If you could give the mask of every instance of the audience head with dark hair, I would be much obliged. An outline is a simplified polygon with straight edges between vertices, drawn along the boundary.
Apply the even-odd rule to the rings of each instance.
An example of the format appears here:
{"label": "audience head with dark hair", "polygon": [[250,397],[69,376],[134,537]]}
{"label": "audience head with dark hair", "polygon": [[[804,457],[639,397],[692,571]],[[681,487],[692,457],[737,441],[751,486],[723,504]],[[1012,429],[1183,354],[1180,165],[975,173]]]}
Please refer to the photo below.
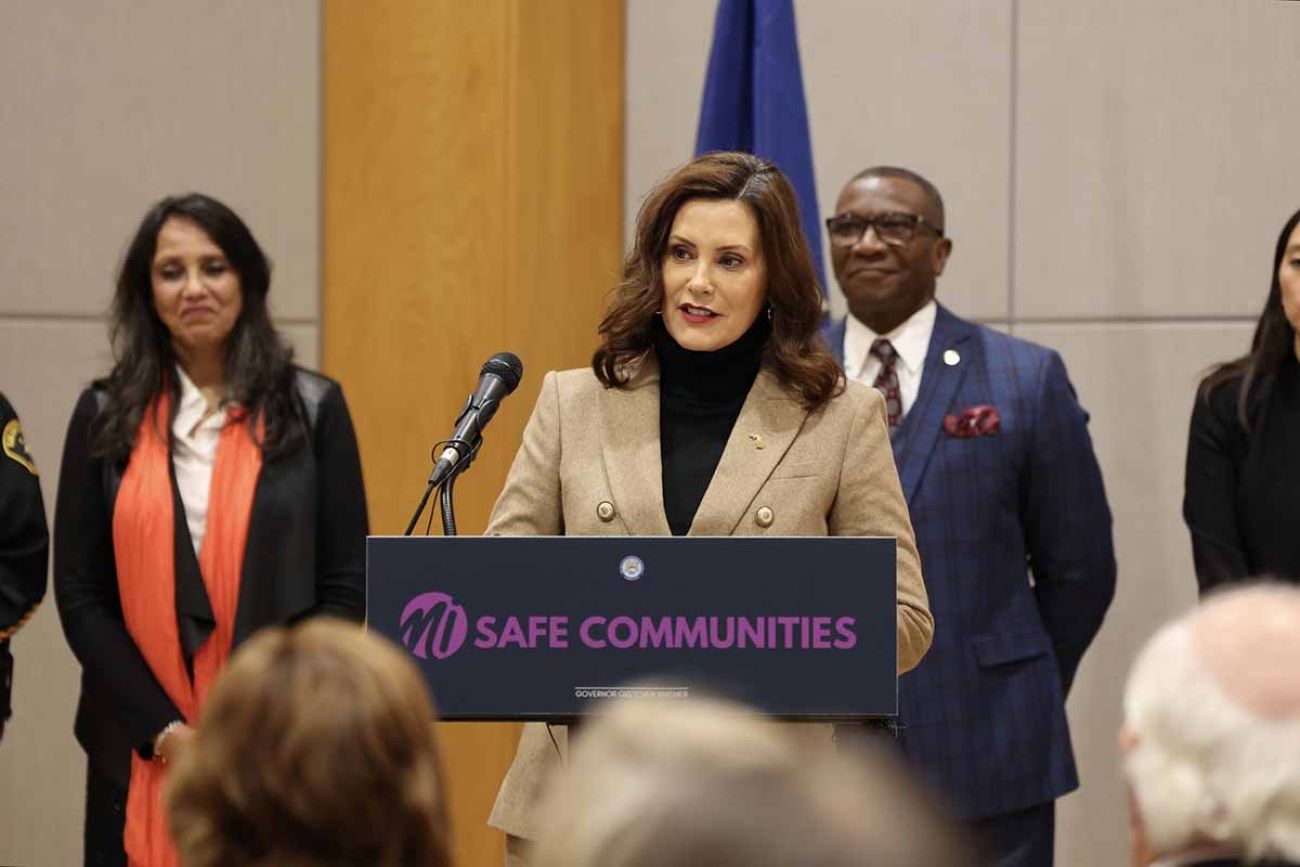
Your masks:
{"label": "audience head with dark hair", "polygon": [[267,629],[251,639],[232,659],[207,700],[193,744],[176,763],[167,792],[170,829],[185,867],[443,867],[451,862],[444,789],[433,728],[434,711],[419,671],[396,648],[344,621],[316,619],[296,627]]}
{"label": "audience head with dark hair", "polygon": [[785,730],[742,707],[710,699],[676,703],[629,701],[616,704],[581,733],[566,773],[553,781],[540,825],[543,831],[534,854],[536,867],[893,867],[958,867],[975,862],[917,785],[884,753],[838,754],[808,751]]}
{"label": "audience head with dark hair", "polygon": [[1177,858],[1179,864],[1228,863],[1217,859],[1240,858],[1246,863],[1300,863],[1300,587],[1260,583],[1214,594],[1199,608],[1160,629],[1142,649],[1131,670],[1124,698],[1124,723],[1120,736],[1130,793],[1135,864],[1147,864],[1158,858]]}

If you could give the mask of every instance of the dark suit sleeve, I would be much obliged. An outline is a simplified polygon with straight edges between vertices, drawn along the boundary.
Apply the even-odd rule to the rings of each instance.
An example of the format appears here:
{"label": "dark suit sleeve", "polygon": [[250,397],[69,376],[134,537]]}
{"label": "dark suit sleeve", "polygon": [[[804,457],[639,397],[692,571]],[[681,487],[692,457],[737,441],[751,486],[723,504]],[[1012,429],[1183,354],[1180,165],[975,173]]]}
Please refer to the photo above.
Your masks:
{"label": "dark suit sleeve", "polygon": [[0,432],[6,432],[5,450],[0,454],[0,641],[8,639],[32,614],[45,595],[49,540],[42,495],[35,467],[22,441],[16,413],[4,397],[0,394]]}
{"label": "dark suit sleeve", "polygon": [[1111,519],[1101,475],[1087,428],[1088,415],[1079,404],[1059,354],[1046,353],[1037,375],[1037,413],[1032,430],[1029,456],[1022,482],[1021,503],[1027,555],[1039,611],[1055,649],[1063,690],[1068,692],[1080,660],[1099,629],[1115,591],[1116,572]]}
{"label": "dark suit sleeve", "polygon": [[1186,463],[1183,514],[1191,535],[1194,563],[1199,589],[1203,593],[1220,584],[1248,577],[1250,570],[1240,535],[1235,505],[1239,468],[1234,446],[1243,435],[1235,415],[1235,393],[1225,385],[1207,401],[1197,394],[1191,418]]}
{"label": "dark suit sleeve", "polygon": [[92,457],[91,431],[97,405],[92,390],[82,394],[70,421],[63,456],[55,510],[54,585],[57,606],[68,643],[81,664],[89,686],[110,699],[130,739],[142,756],[150,757],[153,738],[171,721],[184,718],[152,673],[125,626],[121,608],[112,543],[111,518],[104,488],[102,460]]}
{"label": "dark suit sleeve", "polygon": [[368,532],[368,514],[357,440],[346,402],[339,386],[333,384],[322,400],[315,438],[315,453],[318,467],[317,588],[317,612],[359,621],[365,617],[365,543]]}

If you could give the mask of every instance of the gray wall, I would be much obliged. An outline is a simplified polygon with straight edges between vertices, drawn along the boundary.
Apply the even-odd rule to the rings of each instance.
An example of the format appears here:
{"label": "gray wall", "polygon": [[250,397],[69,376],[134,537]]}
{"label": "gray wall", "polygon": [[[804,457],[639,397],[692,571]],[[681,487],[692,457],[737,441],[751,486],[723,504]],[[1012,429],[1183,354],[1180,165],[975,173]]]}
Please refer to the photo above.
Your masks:
{"label": "gray wall", "polygon": [[[1060,803],[1058,850],[1063,867],[1127,863],[1125,799],[1115,757],[1121,683],[1135,650],[1158,622],[1195,602],[1188,538],[1180,516],[1187,421],[1195,383],[1206,364],[1244,352],[1267,289],[1275,233],[1300,200],[1294,153],[1300,122],[1291,110],[1299,69],[1300,3],[1230,0],[795,0],[821,210],[829,214],[843,180],[870,163],[910,166],[933,179],[945,195],[955,251],[940,285],[941,299],[955,310],[1061,351],[1086,409],[1116,521],[1120,586],[1105,627],[1085,661],[1068,704],[1084,786]],[[647,188],[691,153],[715,4],[696,0],[628,0],[627,224]]]}
{"label": "gray wall", "polygon": [[[0,387],[20,410],[51,517],[66,423],[81,387],[109,369],[105,321],[115,270],[131,233],[149,205],[167,193],[201,189],[224,200],[246,219],[276,265],[272,294],[273,312],[307,365],[316,365],[319,339],[319,13],[317,0],[208,2],[144,0],[115,4],[50,0],[6,0],[0,13],[0,245]],[[51,595],[36,616],[16,637],[15,715],[0,746],[0,864],[61,867],[80,862],[85,758],[71,733],[79,670],[64,641]]]}

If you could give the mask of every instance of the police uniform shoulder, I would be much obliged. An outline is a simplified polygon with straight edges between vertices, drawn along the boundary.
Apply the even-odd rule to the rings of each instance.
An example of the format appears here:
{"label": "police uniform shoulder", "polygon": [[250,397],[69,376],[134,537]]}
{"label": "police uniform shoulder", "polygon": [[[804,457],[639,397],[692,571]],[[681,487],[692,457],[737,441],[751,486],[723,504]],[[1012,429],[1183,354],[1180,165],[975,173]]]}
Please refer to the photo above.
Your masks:
{"label": "police uniform shoulder", "polygon": [[22,426],[15,411],[4,395],[0,393],[0,460],[11,461],[19,465],[34,476],[38,473],[35,462],[27,448]]}

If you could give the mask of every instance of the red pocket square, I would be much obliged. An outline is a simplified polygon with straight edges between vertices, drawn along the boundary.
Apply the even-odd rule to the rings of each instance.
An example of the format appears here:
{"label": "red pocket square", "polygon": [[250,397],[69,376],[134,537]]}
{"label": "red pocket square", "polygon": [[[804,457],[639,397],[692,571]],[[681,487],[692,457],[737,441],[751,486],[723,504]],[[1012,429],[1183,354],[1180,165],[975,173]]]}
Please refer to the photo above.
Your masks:
{"label": "red pocket square", "polygon": [[945,416],[943,426],[949,436],[957,438],[972,438],[995,434],[1000,430],[1000,416],[995,407],[988,405],[979,405],[963,409],[959,415],[949,414]]}

